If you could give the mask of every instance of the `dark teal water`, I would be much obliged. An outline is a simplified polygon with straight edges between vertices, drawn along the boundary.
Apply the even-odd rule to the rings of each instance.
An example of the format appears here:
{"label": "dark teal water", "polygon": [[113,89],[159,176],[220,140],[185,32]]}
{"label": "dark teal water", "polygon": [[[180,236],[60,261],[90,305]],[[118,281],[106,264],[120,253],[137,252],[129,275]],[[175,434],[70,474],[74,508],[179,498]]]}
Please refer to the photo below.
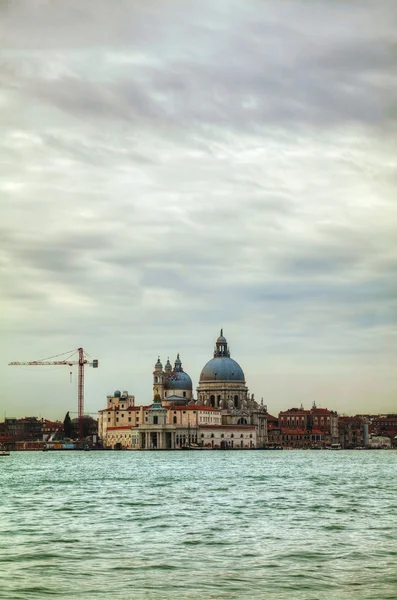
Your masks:
{"label": "dark teal water", "polygon": [[388,451],[324,452],[302,451],[258,452],[113,452],[15,453],[0,461],[0,598],[28,600],[40,598],[132,599],[248,599],[293,600],[397,599],[397,454]]}

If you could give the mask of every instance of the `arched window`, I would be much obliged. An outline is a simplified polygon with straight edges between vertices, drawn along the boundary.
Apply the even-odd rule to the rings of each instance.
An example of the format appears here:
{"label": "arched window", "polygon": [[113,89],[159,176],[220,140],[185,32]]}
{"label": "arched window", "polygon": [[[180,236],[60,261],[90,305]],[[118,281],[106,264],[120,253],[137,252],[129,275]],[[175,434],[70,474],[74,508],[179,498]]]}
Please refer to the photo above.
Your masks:
{"label": "arched window", "polygon": [[214,434],[212,432],[211,437],[212,438],[214,438]]}
{"label": "arched window", "polygon": [[222,432],[221,437],[222,438],[224,438],[224,434]]}
{"label": "arched window", "polygon": [[233,438],[234,438],[234,434],[232,433],[230,437]]}
{"label": "arched window", "polygon": [[183,392],[183,397],[186,397],[186,391]]}
{"label": "arched window", "polygon": [[156,424],[157,426],[158,422],[158,416],[154,416],[153,419],[153,424]]}
{"label": "arched window", "polygon": [[237,423],[239,425],[247,425],[247,419],[243,418],[240,418]]}
{"label": "arched window", "polygon": [[201,438],[204,438],[204,434],[201,434]]}
{"label": "arched window", "polygon": [[176,424],[177,422],[177,418],[175,415],[173,418],[173,424]]}
{"label": "arched window", "polygon": [[219,408],[221,401],[221,395],[218,395],[217,398],[217,405]]}
{"label": "arched window", "polygon": [[242,438],[245,436],[242,434],[239,436]]}
{"label": "arched window", "polygon": [[238,408],[239,399],[238,395],[235,395],[234,398],[234,407],[237,408]]}
{"label": "arched window", "polygon": [[211,407],[215,407],[215,397],[216,396],[212,395],[210,397],[210,405]]}

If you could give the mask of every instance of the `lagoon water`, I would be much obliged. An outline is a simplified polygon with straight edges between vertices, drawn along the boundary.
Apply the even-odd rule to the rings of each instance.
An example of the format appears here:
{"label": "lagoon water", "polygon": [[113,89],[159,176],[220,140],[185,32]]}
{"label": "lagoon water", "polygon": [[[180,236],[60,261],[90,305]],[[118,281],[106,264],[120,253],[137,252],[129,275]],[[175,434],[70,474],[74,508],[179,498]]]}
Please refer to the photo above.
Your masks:
{"label": "lagoon water", "polygon": [[49,598],[139,600],[165,599],[378,600],[397,598],[397,455],[391,451],[361,451],[323,452],[304,451],[204,452],[20,452],[0,461],[0,598],[28,600]]}

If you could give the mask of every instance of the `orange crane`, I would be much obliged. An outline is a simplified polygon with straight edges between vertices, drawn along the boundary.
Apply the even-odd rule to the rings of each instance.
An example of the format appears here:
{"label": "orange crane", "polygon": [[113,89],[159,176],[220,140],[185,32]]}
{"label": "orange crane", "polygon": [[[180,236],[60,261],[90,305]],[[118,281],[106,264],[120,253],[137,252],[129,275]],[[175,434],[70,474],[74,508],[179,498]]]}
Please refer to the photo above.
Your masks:
{"label": "orange crane", "polygon": [[[78,365],[78,408],[79,430],[79,434],[80,440],[83,436],[84,397],[84,368],[87,364],[94,368],[98,368],[98,360],[96,359],[88,360],[87,356],[82,347],[72,351],[37,361],[23,362],[10,362],[8,366],[44,366],[53,365],[58,366],[65,365],[69,366]],[[63,356],[66,354],[70,355],[66,359],[54,361],[50,361],[49,359]],[[76,353],[78,353],[78,359],[71,360]]]}

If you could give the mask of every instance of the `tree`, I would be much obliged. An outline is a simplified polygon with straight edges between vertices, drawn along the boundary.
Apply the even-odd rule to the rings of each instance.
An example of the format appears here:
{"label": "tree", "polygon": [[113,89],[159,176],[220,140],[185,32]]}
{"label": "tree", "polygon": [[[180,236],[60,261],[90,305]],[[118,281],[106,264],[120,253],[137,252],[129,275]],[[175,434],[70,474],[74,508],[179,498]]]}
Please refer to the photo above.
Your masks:
{"label": "tree", "polygon": [[64,435],[66,438],[70,438],[74,437],[74,427],[72,422],[68,411],[66,415],[63,423]]}

